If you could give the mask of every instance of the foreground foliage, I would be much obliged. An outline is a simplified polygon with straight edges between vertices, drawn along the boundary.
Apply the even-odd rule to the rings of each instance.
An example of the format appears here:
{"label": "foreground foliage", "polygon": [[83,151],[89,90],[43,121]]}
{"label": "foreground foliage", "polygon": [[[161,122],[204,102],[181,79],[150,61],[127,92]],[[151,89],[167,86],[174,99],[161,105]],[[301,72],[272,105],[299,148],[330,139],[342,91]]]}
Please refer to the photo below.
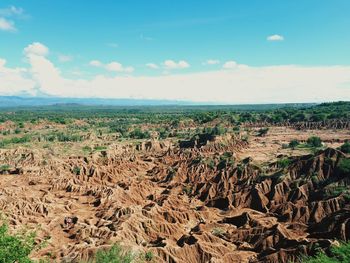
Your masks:
{"label": "foreground foliage", "polygon": [[326,255],[323,251],[318,253],[315,257],[311,257],[307,258],[302,261],[304,263],[349,263],[350,261],[350,243],[345,243],[337,247],[336,246],[331,248],[329,255]]}
{"label": "foreground foliage", "polygon": [[8,226],[5,222],[0,227],[0,261],[5,263],[10,262],[17,262],[22,263],[33,262],[29,259],[29,255],[35,247],[35,240],[34,242],[35,234],[34,232],[28,233],[12,235],[9,232]]}
{"label": "foreground foliage", "polygon": [[133,261],[134,257],[132,253],[130,252],[125,252],[119,244],[114,244],[110,249],[106,250],[99,250],[96,254],[95,258],[93,262],[100,263],[130,263]]}

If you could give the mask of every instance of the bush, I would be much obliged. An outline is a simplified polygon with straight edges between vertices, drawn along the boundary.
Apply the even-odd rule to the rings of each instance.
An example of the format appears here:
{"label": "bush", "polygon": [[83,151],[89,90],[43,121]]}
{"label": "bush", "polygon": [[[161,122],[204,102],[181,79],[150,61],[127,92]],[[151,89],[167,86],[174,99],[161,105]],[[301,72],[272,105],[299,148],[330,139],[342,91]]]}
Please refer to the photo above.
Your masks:
{"label": "bush", "polygon": [[131,252],[124,251],[120,245],[118,244],[114,244],[110,249],[106,250],[100,250],[96,253],[94,262],[99,263],[130,263],[133,261],[134,257]]}
{"label": "bush", "polygon": [[320,147],[322,146],[322,142],[320,138],[321,137],[313,136],[311,138],[310,136],[307,140],[307,144],[311,147]]}
{"label": "bush", "polygon": [[10,235],[8,231],[8,225],[2,221],[2,225],[0,227],[0,256],[1,262],[13,262],[26,263],[33,262],[29,259],[29,255],[35,247],[35,233],[29,233],[22,235]]}
{"label": "bush", "polygon": [[288,146],[289,146],[289,148],[295,149],[295,147],[296,147],[300,144],[298,140],[295,139],[291,141]]}
{"label": "bush", "polygon": [[344,143],[340,148],[340,150],[344,153],[349,154],[350,152],[350,144],[348,141]]}
{"label": "bush", "polygon": [[89,146],[85,146],[81,149],[85,152],[91,152],[92,150],[93,149]]}
{"label": "bush", "polygon": [[285,168],[289,166],[291,162],[288,158],[282,158],[284,159],[279,159],[277,162],[277,164],[278,168]]}
{"label": "bush", "polygon": [[337,247],[332,247],[330,250],[330,254],[326,255],[323,251],[318,253],[315,257],[308,257],[301,261],[304,263],[346,263],[350,262],[350,243],[345,243]]}
{"label": "bush", "polygon": [[216,236],[221,236],[226,232],[221,228],[217,227],[212,230],[212,234]]}
{"label": "bush", "polygon": [[0,142],[0,148],[4,147],[10,144],[19,144],[29,142],[31,141],[31,139],[27,134],[26,136],[20,137],[14,137],[9,139],[5,139],[1,141]]}
{"label": "bush", "polygon": [[343,158],[342,160],[341,158],[337,166],[337,171],[342,175],[350,175],[350,159],[347,159]]}
{"label": "bush", "polygon": [[10,170],[10,166],[7,164],[3,164],[5,165],[0,165],[0,172],[4,172]]}
{"label": "bush", "polygon": [[76,175],[80,175],[81,171],[81,168],[77,166],[74,166],[72,170],[72,173]]}
{"label": "bush", "polygon": [[129,133],[130,138],[139,139],[147,139],[151,137],[149,132],[147,131],[143,131],[139,128],[135,128],[134,130],[130,132],[130,135]]}
{"label": "bush", "polygon": [[258,135],[258,136],[262,137],[266,135],[268,133],[269,129],[270,128],[261,128],[260,130],[259,128]]}
{"label": "bush", "polygon": [[152,252],[153,251],[148,251],[144,254],[146,255],[144,256],[146,261],[152,261],[154,256]]}
{"label": "bush", "polygon": [[226,133],[226,129],[222,126],[221,125],[217,125],[212,129],[212,133],[210,134],[215,135],[222,135]]}

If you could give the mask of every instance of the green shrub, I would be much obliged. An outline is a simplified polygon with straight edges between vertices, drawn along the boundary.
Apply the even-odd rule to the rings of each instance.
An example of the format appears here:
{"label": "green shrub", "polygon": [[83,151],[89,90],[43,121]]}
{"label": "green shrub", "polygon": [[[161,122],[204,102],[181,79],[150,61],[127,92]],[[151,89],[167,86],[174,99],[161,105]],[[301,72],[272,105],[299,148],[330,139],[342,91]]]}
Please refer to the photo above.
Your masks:
{"label": "green shrub", "polygon": [[85,152],[91,152],[92,150],[92,148],[88,146],[85,146],[81,149]]}
{"label": "green shrub", "polygon": [[209,158],[205,160],[205,162],[210,169],[214,169],[215,167],[215,161],[211,158]]}
{"label": "green shrub", "polygon": [[144,257],[146,261],[152,261],[154,257],[154,256],[152,251],[148,251],[146,252]]}
{"label": "green shrub", "polygon": [[330,249],[330,254],[326,255],[323,251],[319,252],[315,257],[308,257],[301,261],[304,263],[346,263],[350,262],[350,243],[345,243],[338,246],[340,247],[335,247],[335,246]]}
{"label": "green shrub", "polygon": [[291,141],[288,146],[293,149],[295,149],[295,147],[296,147],[300,144],[298,140],[295,139]]}
{"label": "green shrub", "polygon": [[262,137],[266,135],[268,133],[269,129],[270,128],[262,128],[258,130],[258,136]]}
{"label": "green shrub", "polygon": [[29,255],[35,247],[35,233],[28,233],[20,235],[13,235],[9,234],[8,227],[7,223],[2,222],[2,224],[0,227],[0,262],[13,262],[26,263],[33,262],[29,259]]}
{"label": "green shrub", "polygon": [[340,148],[340,150],[344,153],[349,154],[350,152],[350,144],[348,141],[344,143]]}
{"label": "green shrub", "polygon": [[133,261],[134,257],[132,253],[127,251],[124,251],[120,245],[118,244],[114,244],[110,249],[106,250],[100,250],[96,253],[94,261],[96,263],[130,263]]}
{"label": "green shrub", "polygon": [[216,236],[221,236],[226,232],[221,228],[217,227],[212,230],[212,234]]}
{"label": "green shrub", "polygon": [[320,147],[322,146],[322,142],[320,138],[321,137],[313,136],[311,138],[310,136],[307,140],[307,142],[308,146],[313,147]]}
{"label": "green shrub", "polygon": [[81,171],[81,168],[77,166],[74,166],[72,170],[73,174],[78,175],[80,175]]}
{"label": "green shrub", "polygon": [[342,175],[346,175],[344,176],[348,175],[349,177],[350,173],[350,159],[342,158],[339,162],[337,166],[337,171]]}
{"label": "green shrub", "polygon": [[151,137],[149,132],[147,131],[143,131],[139,128],[135,128],[134,130],[129,133],[130,138],[139,139],[147,139]]}
{"label": "green shrub", "polygon": [[291,162],[290,159],[286,158],[282,158],[284,159],[279,159],[277,162],[278,169],[279,168],[285,168],[289,166]]}
{"label": "green shrub", "polygon": [[234,165],[234,161],[233,154],[230,152],[226,152],[221,155],[219,160],[218,169],[224,169],[227,165],[232,166]]}
{"label": "green shrub", "polygon": [[96,151],[103,151],[107,149],[107,147],[105,146],[95,146],[94,149]]}
{"label": "green shrub", "polygon": [[31,138],[27,135],[26,135],[22,137],[14,137],[9,139],[5,139],[1,141],[0,142],[0,148],[2,148],[10,144],[19,144],[29,142],[31,141]]}
{"label": "green shrub", "polygon": [[222,135],[226,133],[227,132],[226,128],[225,128],[221,125],[217,125],[212,129],[212,133],[210,134],[215,135]]}
{"label": "green shrub", "polygon": [[0,172],[2,172],[10,170],[10,166],[7,164],[3,165],[1,165],[0,168]]}

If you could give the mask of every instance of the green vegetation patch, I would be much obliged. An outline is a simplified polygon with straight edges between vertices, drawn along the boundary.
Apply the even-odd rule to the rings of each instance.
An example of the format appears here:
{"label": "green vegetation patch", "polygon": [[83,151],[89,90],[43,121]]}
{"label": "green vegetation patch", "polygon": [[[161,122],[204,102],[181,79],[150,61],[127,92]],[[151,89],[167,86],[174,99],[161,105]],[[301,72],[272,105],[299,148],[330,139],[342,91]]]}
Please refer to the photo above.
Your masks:
{"label": "green vegetation patch", "polygon": [[331,247],[330,252],[328,255],[324,252],[322,251],[318,253],[317,254],[317,255],[313,257],[309,257],[302,260],[303,263],[349,263],[350,261],[350,243],[344,243],[339,246],[337,246]]}
{"label": "green vegetation patch", "polygon": [[21,235],[13,235],[9,233],[9,229],[6,223],[2,222],[2,224],[0,227],[0,262],[12,262],[27,263],[32,262],[29,257],[29,254],[34,250],[35,246],[35,232],[26,233]]}

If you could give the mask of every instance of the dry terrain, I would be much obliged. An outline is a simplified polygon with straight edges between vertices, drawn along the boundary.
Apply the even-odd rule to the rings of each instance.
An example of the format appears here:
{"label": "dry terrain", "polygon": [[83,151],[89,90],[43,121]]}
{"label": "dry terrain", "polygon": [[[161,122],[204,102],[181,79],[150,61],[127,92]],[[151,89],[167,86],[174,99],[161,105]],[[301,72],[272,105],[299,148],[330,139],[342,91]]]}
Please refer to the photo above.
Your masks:
{"label": "dry terrain", "polygon": [[[237,133],[198,139],[195,143],[180,144],[174,139],[159,140],[155,138],[135,141],[118,141],[112,137],[87,136],[90,145],[105,143],[106,148],[83,154],[74,149],[81,149],[81,143],[57,143],[47,147],[26,147],[18,146],[0,150],[0,162],[9,166],[0,177],[0,206],[14,231],[25,227],[37,230],[37,242],[46,244],[30,255],[34,259],[46,257],[53,261],[76,262],[90,258],[96,251],[117,242],[134,253],[152,253],[152,262],[287,262],[298,260],[303,253],[312,254],[316,246],[326,248],[340,240],[348,240],[350,236],[350,196],[343,188],[349,184],[349,174],[344,174],[337,168],[340,162],[350,157],[335,149],[350,139],[349,129],[335,129],[298,130],[290,127],[271,127],[265,136],[257,135],[258,128],[250,127]],[[287,148],[283,146],[294,139],[304,142],[312,135],[319,136],[323,142],[323,147],[315,150],[305,147]],[[36,130],[51,128],[46,125],[29,127]]]}

